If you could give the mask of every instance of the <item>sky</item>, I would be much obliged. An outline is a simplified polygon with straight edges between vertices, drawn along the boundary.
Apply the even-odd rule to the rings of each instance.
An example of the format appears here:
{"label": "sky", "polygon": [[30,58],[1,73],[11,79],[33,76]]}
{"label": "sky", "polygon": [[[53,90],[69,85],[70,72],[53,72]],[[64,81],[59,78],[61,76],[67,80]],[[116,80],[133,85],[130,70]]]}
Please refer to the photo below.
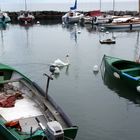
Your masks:
{"label": "sky", "polygon": [[[76,1],[74,0],[26,0],[28,3],[70,3]],[[23,3],[25,0],[0,0],[0,3]],[[79,2],[100,2],[100,0],[77,0]],[[116,2],[125,1],[139,1],[137,0],[115,0]],[[114,0],[101,0],[103,2],[111,2]]]}

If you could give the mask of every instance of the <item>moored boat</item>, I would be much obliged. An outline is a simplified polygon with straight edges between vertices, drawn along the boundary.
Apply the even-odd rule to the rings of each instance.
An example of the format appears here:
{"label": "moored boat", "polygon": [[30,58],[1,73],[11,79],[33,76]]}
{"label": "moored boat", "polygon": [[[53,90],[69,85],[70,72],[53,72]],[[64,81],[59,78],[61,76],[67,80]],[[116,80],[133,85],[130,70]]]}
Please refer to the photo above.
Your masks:
{"label": "moored boat", "polygon": [[25,1],[25,11],[21,11],[18,17],[18,20],[20,24],[32,24],[33,23],[35,18],[33,14],[31,12],[27,11],[27,4],[26,0]]}
{"label": "moored boat", "polygon": [[85,16],[81,19],[81,22],[86,23],[84,24],[90,23],[95,25],[99,25],[112,22],[113,18],[115,18],[115,16],[103,14],[100,10],[96,10],[88,12],[87,12]]}
{"label": "moored boat", "polygon": [[130,17],[126,17],[124,18],[117,18],[110,23],[108,23],[101,26],[103,26],[108,29],[123,29],[121,28],[126,29],[132,30],[136,28],[140,28],[140,19],[138,18]]}
{"label": "moored boat", "polygon": [[111,39],[106,39],[104,40],[100,40],[100,43],[103,44],[115,44],[117,42],[115,40]]}
{"label": "moored boat", "polygon": [[138,91],[139,93],[140,89],[140,64],[136,62],[132,61],[125,60],[118,58],[104,55],[103,60],[103,61],[105,65],[105,69],[110,75],[111,76],[118,80],[120,80],[124,82],[126,84],[123,86],[129,86]]}
{"label": "moored boat", "polygon": [[81,19],[83,16],[84,15],[79,12],[75,11],[70,11],[68,12],[63,16],[62,17],[62,22],[67,23],[78,23]]}
{"label": "moored boat", "polygon": [[136,93],[138,92],[134,92],[134,91],[131,87],[131,89],[126,86],[125,87],[123,81],[113,80],[115,79],[111,77],[109,73],[105,71],[103,73],[101,70],[102,74],[101,72],[102,75],[102,79],[104,83],[105,86],[107,86],[107,88],[111,90],[113,94],[115,93],[120,97],[126,99],[128,101],[129,99],[129,101],[134,103],[135,104],[139,105],[140,104],[139,100],[140,102],[140,98],[139,94]]}
{"label": "moored boat", "polygon": [[18,19],[19,23],[24,24],[33,23],[35,18],[31,13],[27,11],[22,11],[24,12],[20,12],[20,16],[19,14]]}
{"label": "moored boat", "polygon": [[[12,140],[64,140],[74,140],[75,138],[77,133],[78,127],[72,124],[71,120],[69,118],[63,111],[54,101],[49,95],[45,95],[45,93],[36,83],[32,81],[21,73],[16,70],[8,65],[0,64],[0,135],[4,136],[5,139]],[[53,77],[49,77],[47,78],[51,78]]]}
{"label": "moored boat", "polygon": [[7,23],[11,21],[11,20],[7,13],[4,12],[0,12],[0,23]]}
{"label": "moored boat", "polygon": [[66,13],[66,14],[62,16],[62,22],[67,23],[65,24],[74,23],[78,23],[84,15],[81,13],[76,11],[77,7],[77,0],[75,0],[75,3],[73,7],[70,7],[70,11]]}

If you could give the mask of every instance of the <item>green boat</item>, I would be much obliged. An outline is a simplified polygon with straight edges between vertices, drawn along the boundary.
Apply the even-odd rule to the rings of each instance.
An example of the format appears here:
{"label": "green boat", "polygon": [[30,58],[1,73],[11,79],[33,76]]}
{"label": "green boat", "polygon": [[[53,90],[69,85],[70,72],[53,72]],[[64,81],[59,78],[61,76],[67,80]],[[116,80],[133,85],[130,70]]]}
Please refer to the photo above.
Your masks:
{"label": "green boat", "polygon": [[109,73],[109,75],[115,78],[115,79],[123,81],[124,85],[132,88],[138,91],[139,93],[140,91],[140,64],[136,62],[133,61],[123,60],[119,58],[108,56],[104,55],[103,60],[105,66],[105,70]]}
{"label": "green boat", "polygon": [[16,70],[8,65],[0,64],[0,137],[4,137],[5,140],[74,140],[76,136],[78,129],[78,127],[72,124],[71,120],[69,118],[63,111],[48,94],[46,97],[44,90],[41,89],[36,83],[32,81],[21,73]]}

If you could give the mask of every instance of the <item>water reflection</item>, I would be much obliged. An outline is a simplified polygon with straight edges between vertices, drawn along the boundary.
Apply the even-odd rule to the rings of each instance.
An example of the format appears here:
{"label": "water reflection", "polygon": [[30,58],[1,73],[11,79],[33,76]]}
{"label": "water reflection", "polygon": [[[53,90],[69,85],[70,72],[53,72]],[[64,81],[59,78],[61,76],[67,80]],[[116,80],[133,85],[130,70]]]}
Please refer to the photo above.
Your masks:
{"label": "water reflection", "polygon": [[140,105],[140,97],[139,93],[130,88],[126,86],[123,85],[125,84],[121,81],[116,80],[112,77],[110,77],[109,73],[105,70],[103,74],[102,72],[102,76],[104,84],[111,90],[115,92],[115,94],[116,92],[118,96],[126,99],[133,103],[138,105],[139,107]]}
{"label": "water reflection", "polygon": [[4,26],[0,26],[0,55],[1,57],[4,53],[4,30],[6,30],[6,26],[2,27]]}
{"label": "water reflection", "polygon": [[76,45],[78,42],[78,34],[80,34],[80,31],[78,31],[78,27],[80,27],[76,24],[63,24],[62,26],[65,30],[66,28],[69,33],[70,31],[70,38],[72,41],[73,39]]}
{"label": "water reflection", "polygon": [[134,56],[134,60],[138,62],[140,61],[140,54],[139,41],[139,30],[137,33],[136,40],[135,49]]}

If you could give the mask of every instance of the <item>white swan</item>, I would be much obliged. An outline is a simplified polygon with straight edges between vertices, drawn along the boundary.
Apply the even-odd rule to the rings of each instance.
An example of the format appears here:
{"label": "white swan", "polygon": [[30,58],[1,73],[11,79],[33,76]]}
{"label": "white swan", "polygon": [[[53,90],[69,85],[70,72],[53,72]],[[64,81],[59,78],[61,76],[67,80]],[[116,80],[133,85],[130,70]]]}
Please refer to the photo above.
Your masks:
{"label": "white swan", "polygon": [[69,55],[66,55],[66,59],[64,63],[62,60],[58,59],[55,60],[53,64],[55,66],[59,67],[68,66],[70,64],[69,61]]}
{"label": "white swan", "polygon": [[60,70],[59,67],[58,67],[55,65],[50,65],[50,72],[52,72],[52,74],[60,74]]}

